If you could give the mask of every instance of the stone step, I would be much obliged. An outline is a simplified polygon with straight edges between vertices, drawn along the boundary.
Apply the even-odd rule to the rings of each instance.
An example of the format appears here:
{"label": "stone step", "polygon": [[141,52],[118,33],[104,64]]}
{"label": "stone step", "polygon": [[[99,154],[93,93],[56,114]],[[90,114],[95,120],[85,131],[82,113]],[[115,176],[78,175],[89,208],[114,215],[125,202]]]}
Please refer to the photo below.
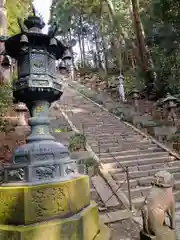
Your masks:
{"label": "stone step", "polygon": [[105,144],[102,140],[102,142],[95,141],[89,142],[88,140],[88,142],[91,146],[92,147],[97,146],[97,144],[100,144],[101,147],[115,147],[121,145],[125,143],[128,144],[137,145],[137,142],[140,146],[141,144],[143,145],[147,145],[151,143],[148,141],[140,141],[136,140],[138,141],[132,140],[127,141],[125,140],[120,139],[118,140],[114,140],[113,142],[113,139],[110,143],[106,143],[105,141]]}
{"label": "stone step", "polygon": [[[142,138],[144,137],[138,134],[134,134],[134,132],[129,133],[125,135],[125,134],[123,135],[122,133],[116,132],[113,133],[111,132],[107,133],[100,133],[98,136],[99,141],[103,141],[108,142],[110,140],[117,139],[115,138],[122,139],[120,140],[126,139],[130,141],[135,138],[136,138],[136,136],[140,137],[142,139],[148,139],[146,138]],[[86,133],[89,133],[87,137],[89,141],[94,141],[94,139],[92,135],[92,128],[90,132],[89,130],[88,132],[85,130]],[[97,125],[96,126],[97,128]]]}
{"label": "stone step", "polygon": [[176,180],[174,186],[175,191],[176,190],[180,190],[180,180]]}
{"label": "stone step", "polygon": [[[91,135],[92,134],[92,130],[94,129],[97,136],[98,135],[99,137],[103,136],[100,134],[103,132],[105,134],[117,132],[115,133],[118,134],[121,136],[121,133],[120,128],[104,128],[104,126],[98,126],[98,122],[95,126],[90,128],[89,131],[86,127],[86,131],[85,131],[87,135]],[[134,134],[132,133],[127,133],[129,134],[129,138]]]}
{"label": "stone step", "polygon": [[127,166],[129,167],[134,166],[138,166],[136,165],[140,166],[150,164],[162,163],[166,162],[170,162],[172,160],[168,157],[159,157],[157,158],[150,158],[135,160],[133,160],[121,162],[121,164],[123,167]]}
{"label": "stone step", "polygon": [[168,157],[169,155],[169,153],[165,152],[159,152],[155,153],[146,153],[134,155],[118,156],[114,157],[110,152],[109,155],[111,154],[111,156],[107,157],[100,157],[100,160],[104,163],[109,163],[114,162],[114,160],[121,162],[121,163],[126,161],[135,160],[144,159],[142,158],[150,159],[148,158]]}
{"label": "stone step", "polygon": [[[141,165],[137,165],[137,164],[130,166],[129,167],[129,171],[137,171],[154,169],[163,168],[165,166],[171,167],[180,166],[180,161],[176,160],[175,161],[167,159],[164,159],[167,161],[157,162],[149,163]],[[124,172],[124,170],[120,164],[116,162],[112,163],[107,163],[103,164],[103,168],[108,170],[110,174],[111,173],[119,173]],[[131,160],[130,162],[132,162]]]}
{"label": "stone step", "polygon": [[98,139],[89,140],[91,139],[87,138],[88,143],[92,145],[90,146],[97,146],[95,145],[99,144],[103,146],[112,145],[124,143],[125,141],[130,144],[130,143],[134,143],[141,142],[141,139],[137,140],[139,139],[129,138],[131,139],[124,139],[119,136],[115,137],[107,137],[104,139],[99,139],[99,137],[96,138]]}
{"label": "stone step", "polygon": [[[180,167],[167,167],[165,168],[161,168],[157,169],[159,168],[149,170],[139,171],[132,171],[134,172],[129,171],[129,175],[130,179],[136,179],[144,177],[152,176],[156,175],[154,174],[161,170],[166,170],[170,172],[171,173],[175,174],[176,179],[178,179],[179,176],[180,178]],[[123,180],[124,178],[124,173],[117,173],[113,174],[113,176],[114,180],[119,181],[119,180]]]}
{"label": "stone step", "polygon": [[[145,142],[145,139],[142,138],[142,136],[132,136],[132,135],[127,137],[123,137],[119,134],[113,135],[115,134],[108,134],[110,135],[102,136],[104,137],[98,136],[98,141],[102,143],[107,143],[105,144],[109,143],[114,142],[118,141],[117,142],[121,141],[134,142],[132,141],[136,142],[138,141]],[[95,143],[96,143],[96,140],[91,137],[88,136],[87,138],[90,142]],[[146,139],[146,143],[148,140],[149,139]]]}
{"label": "stone step", "polygon": [[[149,192],[151,188],[151,186],[147,186],[145,187],[137,187],[133,189],[131,189],[131,198],[133,199],[147,196],[147,195]],[[128,190],[125,190],[124,192],[126,195],[127,197],[128,195]]]}
{"label": "stone step", "polygon": [[[142,171],[148,171],[156,169],[160,169],[163,168],[161,169],[172,167],[180,167],[180,161],[167,161],[169,162],[156,163],[144,165],[140,165],[129,167],[129,171],[131,172]],[[107,168],[105,169],[109,169],[109,173],[112,174],[116,174],[125,172],[123,168],[119,166],[119,168],[115,168],[120,164],[116,163],[117,164],[113,163],[109,163],[102,165]]]}
{"label": "stone step", "polygon": [[[123,125],[117,126],[117,123],[112,124],[110,125],[105,122],[107,121],[102,121],[102,119],[100,120],[95,117],[94,116],[93,124],[91,124],[91,120],[88,122],[87,123],[84,119],[83,122],[86,127],[91,127],[89,128],[95,127],[99,130],[97,132],[103,135],[105,135],[109,133],[116,133],[116,134],[118,133],[122,135],[123,136],[134,135],[134,133],[133,129],[125,126],[124,123],[122,123]],[[105,131],[103,132],[100,131],[101,128],[104,128]],[[118,122],[118,125],[119,125],[120,122]],[[136,132],[135,134],[137,134]]]}
{"label": "stone step", "polygon": [[[140,198],[136,198],[132,199],[132,203],[136,209],[140,209],[143,205],[145,198],[146,197],[138,197]],[[179,191],[174,190],[173,192],[174,194],[174,196],[176,199],[177,195],[179,195]]]}
{"label": "stone step", "polygon": [[[124,156],[133,154],[137,155],[136,154],[146,153],[144,154],[148,153],[159,152],[164,152],[164,150],[158,147],[153,147],[149,148],[140,150],[142,149],[136,149],[124,151],[119,151],[111,152],[112,155],[116,157],[117,156]],[[98,155],[98,157],[100,156],[105,157],[109,155],[109,153],[100,153],[102,154]]]}
{"label": "stone step", "polygon": [[[138,142],[136,143],[131,144],[127,143],[119,144],[118,146],[112,147],[101,147],[100,145],[100,153],[104,153],[118,151],[127,151],[133,149],[142,149],[151,148],[157,145],[151,143],[141,144]],[[95,153],[99,153],[99,147],[97,143],[97,146],[90,147],[92,148],[92,149]]]}
{"label": "stone step", "polygon": [[[100,132],[98,135],[101,139],[117,137],[126,138],[137,137],[141,136],[141,139],[147,139],[147,137],[142,136],[138,133],[133,132],[133,130],[124,130],[120,128],[116,129],[116,131],[103,132],[97,131]],[[102,131],[102,128],[104,128],[103,131],[104,129],[109,130],[102,124],[103,125],[98,125],[100,124],[96,122],[94,125],[94,127],[92,127],[87,131],[89,134],[90,137],[92,134],[92,128],[97,130],[100,127]],[[89,127],[88,124],[87,127]]]}
{"label": "stone step", "polygon": [[136,209],[140,209],[143,205],[145,198],[146,197],[141,197],[133,199],[132,198],[132,203]]}
{"label": "stone step", "polygon": [[106,208],[107,207],[116,207],[120,205],[119,201],[118,201],[116,196],[113,193],[111,189],[108,185],[103,178],[98,175],[99,176],[95,176],[91,178],[92,182],[94,186],[94,187],[102,200]]}
{"label": "stone step", "polygon": [[[142,177],[135,179],[131,179],[129,180],[130,186],[131,188],[135,188],[139,186],[142,187],[151,186],[152,181],[153,183],[154,177],[155,176],[148,176],[146,177]],[[175,189],[180,189],[180,172],[178,172],[173,174],[176,181],[175,182],[175,186],[174,184]],[[126,178],[127,179],[126,175],[123,180],[116,180],[116,181],[118,185],[122,185],[122,189],[126,189],[127,191],[128,185]],[[112,176],[114,180],[114,176]]]}
{"label": "stone step", "polygon": [[178,202],[180,201],[176,202],[176,211],[180,211],[180,202]]}
{"label": "stone step", "polygon": [[126,210],[120,210],[111,212],[103,213],[105,214],[100,214],[100,219],[104,222],[102,223],[107,224],[115,222],[121,221],[125,219],[133,217],[132,216],[132,212],[128,211],[130,210],[124,209]]}

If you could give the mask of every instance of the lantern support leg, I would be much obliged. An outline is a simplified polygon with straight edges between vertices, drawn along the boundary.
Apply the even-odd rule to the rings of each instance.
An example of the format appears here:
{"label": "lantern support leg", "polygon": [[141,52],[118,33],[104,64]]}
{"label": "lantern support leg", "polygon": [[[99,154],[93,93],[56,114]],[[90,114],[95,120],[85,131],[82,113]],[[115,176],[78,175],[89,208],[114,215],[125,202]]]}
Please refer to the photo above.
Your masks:
{"label": "lantern support leg", "polygon": [[55,142],[55,138],[50,134],[49,124],[50,125],[49,113],[49,109],[50,105],[47,101],[36,101],[36,102],[29,104],[27,104],[31,114],[31,118],[29,120],[29,124],[31,127],[31,133],[29,137],[28,135],[27,142],[27,143],[35,141],[48,140],[54,140]]}

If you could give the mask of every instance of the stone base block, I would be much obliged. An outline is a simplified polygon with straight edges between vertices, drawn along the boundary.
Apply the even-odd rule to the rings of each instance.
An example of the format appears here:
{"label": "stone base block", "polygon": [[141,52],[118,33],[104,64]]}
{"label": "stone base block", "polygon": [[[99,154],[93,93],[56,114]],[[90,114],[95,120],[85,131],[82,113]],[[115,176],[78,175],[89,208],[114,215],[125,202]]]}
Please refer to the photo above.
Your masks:
{"label": "stone base block", "polygon": [[79,213],[72,217],[59,220],[53,220],[32,225],[24,226],[14,226],[0,225],[0,239],[3,240],[61,240],[69,239],[76,240],[110,240],[110,233],[109,229],[105,226],[100,224],[99,221],[98,210],[96,204],[92,203]]}
{"label": "stone base block", "polygon": [[142,231],[140,233],[140,240],[176,240],[176,234],[175,230],[173,230],[168,227],[164,226],[162,229],[161,234],[158,236],[154,236],[147,234]]}
{"label": "stone base block", "polygon": [[56,183],[51,183],[39,185],[32,185],[26,186],[22,185],[16,186],[0,186],[0,224],[5,225],[24,225],[31,224],[43,221],[47,221],[54,218],[61,218],[73,216],[73,215],[78,213],[90,204],[90,193],[89,180],[88,176],[79,175],[68,180]]}

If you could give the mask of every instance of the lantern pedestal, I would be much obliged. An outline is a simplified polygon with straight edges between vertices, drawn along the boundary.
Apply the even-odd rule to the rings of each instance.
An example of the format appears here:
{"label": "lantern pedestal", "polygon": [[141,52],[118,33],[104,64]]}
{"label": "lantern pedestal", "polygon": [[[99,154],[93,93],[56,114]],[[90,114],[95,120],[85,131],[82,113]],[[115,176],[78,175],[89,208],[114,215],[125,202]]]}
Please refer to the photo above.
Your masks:
{"label": "lantern pedestal", "polygon": [[0,239],[16,240],[20,240],[24,239],[29,240],[61,240],[66,239],[81,240],[106,240],[110,239],[110,230],[100,223],[99,220],[98,210],[96,204],[90,201],[90,193],[89,180],[87,176],[73,176],[68,180],[64,180],[61,182],[38,185],[0,186],[0,199],[1,203],[0,214]]}

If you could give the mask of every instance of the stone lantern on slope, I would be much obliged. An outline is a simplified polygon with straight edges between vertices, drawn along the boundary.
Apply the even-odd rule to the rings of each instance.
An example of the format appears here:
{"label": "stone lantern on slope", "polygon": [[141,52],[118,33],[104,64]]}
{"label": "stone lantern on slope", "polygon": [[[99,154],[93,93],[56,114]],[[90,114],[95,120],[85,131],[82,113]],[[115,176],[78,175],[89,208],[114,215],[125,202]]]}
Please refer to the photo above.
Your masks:
{"label": "stone lantern on slope", "polygon": [[173,123],[173,125],[175,125],[175,121],[177,120],[176,112],[177,104],[177,98],[172,96],[168,93],[166,97],[166,98],[163,99],[160,104],[163,106],[161,107],[164,107],[165,112],[165,116],[166,120],[167,120]]}
{"label": "stone lantern on slope", "polygon": [[[20,146],[15,150],[13,155],[12,164],[0,171],[1,184],[0,189],[0,239],[17,240],[25,239],[28,240],[62,240],[66,239],[83,240],[93,240],[100,239],[107,240],[110,238],[109,231],[105,226],[99,223],[99,218],[97,206],[91,202],[89,180],[87,176],[79,175],[76,171],[76,164],[70,159],[68,148],[56,141],[54,137],[50,134],[49,126],[50,120],[48,116],[50,104],[60,98],[62,94],[62,84],[56,81],[55,64],[55,60],[69,58],[68,49],[62,43],[55,38],[56,28],[52,27],[47,35],[42,33],[41,30],[44,26],[43,21],[35,15],[25,19],[24,24],[19,21],[21,33],[11,37],[5,41],[5,54],[17,60],[18,70],[18,78],[14,83],[13,90],[14,102],[17,103],[21,102],[27,105],[31,115],[29,122],[32,131],[26,140],[26,144]],[[87,232],[87,228],[92,229]]]}
{"label": "stone lantern on slope", "polygon": [[[19,147],[15,152],[13,158],[13,163],[14,167],[20,163],[24,165],[24,172],[28,173],[24,175],[24,181],[33,181],[37,180],[37,176],[31,171],[29,164],[38,164],[42,165],[42,161],[53,161],[51,169],[55,161],[60,161],[61,167],[58,172],[54,170],[52,174],[56,177],[64,176],[66,173],[64,162],[66,162],[68,158],[68,149],[67,149],[59,143],[55,142],[49,131],[49,119],[48,117],[50,104],[60,98],[62,94],[62,85],[56,81],[56,77],[55,60],[61,58],[66,50],[66,47],[54,37],[55,32],[47,35],[41,33],[41,29],[44,27],[44,23],[38,16],[30,16],[24,21],[24,25],[20,23],[21,33],[12,37],[5,41],[5,49],[7,54],[11,57],[17,60],[18,70],[18,80],[14,81],[13,92],[14,102],[16,103],[20,102],[25,103],[30,111],[31,115],[29,122],[31,128],[31,133],[27,140],[27,144]],[[9,176],[6,169],[6,174],[5,181],[9,182],[13,178]]]}

